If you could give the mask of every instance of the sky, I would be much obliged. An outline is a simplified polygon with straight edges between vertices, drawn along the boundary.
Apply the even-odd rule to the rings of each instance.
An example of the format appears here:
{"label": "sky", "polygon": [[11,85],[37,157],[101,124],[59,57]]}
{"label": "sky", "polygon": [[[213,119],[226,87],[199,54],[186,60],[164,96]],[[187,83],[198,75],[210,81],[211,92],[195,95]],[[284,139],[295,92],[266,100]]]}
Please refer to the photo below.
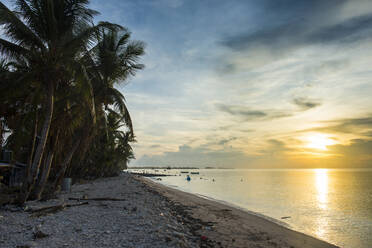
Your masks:
{"label": "sky", "polygon": [[91,0],[90,7],[102,13],[95,19],[114,22],[127,27],[132,33],[132,38],[146,42],[146,54],[141,61],[147,67],[128,81],[118,86],[124,94],[133,120],[137,142],[134,146],[136,158],[130,166],[197,166],[259,168],[301,168],[320,167],[339,168],[372,167],[372,5],[370,0],[146,0]]}

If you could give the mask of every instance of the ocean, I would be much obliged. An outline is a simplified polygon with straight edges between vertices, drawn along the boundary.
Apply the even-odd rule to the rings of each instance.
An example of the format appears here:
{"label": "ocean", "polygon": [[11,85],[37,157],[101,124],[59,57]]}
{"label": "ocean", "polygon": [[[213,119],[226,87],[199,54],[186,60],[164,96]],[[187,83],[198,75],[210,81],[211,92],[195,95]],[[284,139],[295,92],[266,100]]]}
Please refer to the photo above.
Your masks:
{"label": "ocean", "polygon": [[[158,182],[177,189],[211,198],[273,219],[280,224],[290,228],[313,236],[341,247],[354,248],[372,248],[372,169],[285,169],[261,170],[249,169],[245,170],[239,169],[219,169],[173,170],[157,170],[157,173],[166,173],[176,176],[163,177]],[[182,173],[181,171],[195,172],[199,171],[199,175]],[[190,181],[185,180],[187,175],[191,177]],[[152,169],[146,172],[154,172]]]}

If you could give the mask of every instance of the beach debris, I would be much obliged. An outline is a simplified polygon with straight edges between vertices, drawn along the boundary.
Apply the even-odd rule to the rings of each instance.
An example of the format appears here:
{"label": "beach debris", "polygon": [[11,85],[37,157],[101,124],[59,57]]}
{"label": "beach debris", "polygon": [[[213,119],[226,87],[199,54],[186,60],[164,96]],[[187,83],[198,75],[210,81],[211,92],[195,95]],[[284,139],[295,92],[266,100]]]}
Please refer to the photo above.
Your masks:
{"label": "beach debris", "polygon": [[287,219],[292,217],[290,216],[285,216],[281,217],[281,219]]}
{"label": "beach debris", "polygon": [[41,225],[39,225],[35,227],[35,232],[34,230],[33,236],[34,240],[44,238],[50,235],[48,234],[47,234],[41,231]]}
{"label": "beach debris", "polygon": [[87,202],[81,202],[83,203],[73,204],[64,204],[52,206],[45,207],[37,209],[31,210],[29,211],[32,213],[32,217],[37,217],[44,216],[50,214],[55,213],[69,207],[73,207],[77,206],[86,205],[89,203]]}
{"label": "beach debris", "polygon": [[178,237],[176,238],[183,239],[184,238],[184,234],[181,233],[176,231],[173,231],[171,232],[173,237]]}

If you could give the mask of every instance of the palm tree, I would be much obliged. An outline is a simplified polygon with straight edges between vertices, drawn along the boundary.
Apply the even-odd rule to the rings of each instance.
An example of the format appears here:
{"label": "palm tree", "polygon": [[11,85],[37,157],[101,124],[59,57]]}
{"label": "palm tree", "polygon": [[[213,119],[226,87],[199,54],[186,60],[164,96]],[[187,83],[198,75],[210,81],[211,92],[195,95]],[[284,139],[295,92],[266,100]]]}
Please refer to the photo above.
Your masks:
{"label": "palm tree", "polygon": [[[107,113],[113,107],[118,110],[125,121],[125,126],[129,129],[129,133],[133,141],[133,128],[129,112],[125,104],[125,99],[121,92],[114,88],[115,84],[126,81],[130,75],[135,75],[136,71],[142,69],[143,65],[137,63],[138,59],[144,52],[144,46],[142,42],[130,41],[130,33],[125,29],[121,30],[122,35],[118,36],[118,31],[113,29],[109,30],[101,28],[97,34],[98,43],[93,48],[86,52],[79,62],[84,65],[85,71],[81,69],[74,80],[81,82],[77,85],[85,85],[80,88],[78,104],[73,105],[79,107],[79,113],[87,113],[85,114],[80,114],[81,120],[84,125],[79,128],[74,129],[73,135],[63,135],[71,138],[69,145],[70,149],[66,154],[55,177],[54,188],[58,190],[64,175],[69,167],[71,172],[71,161],[76,151],[79,151],[77,155],[80,167],[87,150],[91,147],[91,143],[94,135],[97,131],[97,124],[106,126],[107,121]],[[86,72],[89,76],[87,77],[81,76]],[[80,99],[87,99],[82,101]],[[107,126],[105,130],[107,133]]]}
{"label": "palm tree", "polygon": [[[104,127],[104,132],[107,133],[107,115],[112,107],[120,112],[133,140],[134,135],[132,121],[128,110],[125,103],[125,99],[122,93],[113,86],[127,82],[130,76],[134,76],[137,71],[144,68],[143,64],[138,63],[139,58],[144,54],[144,42],[130,40],[131,33],[126,29],[119,30],[113,30],[101,29],[101,34],[98,43],[84,55],[83,60],[90,78],[93,89],[95,108],[95,112],[98,126],[92,125],[85,126],[85,134],[81,141],[81,149],[79,149],[79,160],[83,162],[86,151],[89,147],[88,144],[92,139],[95,132],[93,129],[99,127],[101,123]],[[91,124],[94,122],[86,122]]]}
{"label": "palm tree", "polygon": [[[106,149],[107,147],[102,148],[100,144],[105,141],[108,145],[108,135],[109,131],[108,122],[108,115],[116,109],[121,117],[121,128],[125,128],[129,131],[128,134],[131,138],[130,141],[134,140],[133,128],[131,119],[125,101],[123,94],[114,87],[117,84],[126,82],[131,75],[135,75],[136,72],[144,67],[143,65],[138,63],[138,59],[144,52],[144,43],[136,41],[130,41],[130,33],[125,29],[119,31],[115,30],[100,29],[99,42],[83,55],[82,62],[87,70],[93,90],[95,121],[92,121],[92,116],[87,116],[87,121],[85,121],[84,132],[80,140],[80,146],[74,160],[79,167],[74,169],[70,164],[68,171],[68,175],[76,175],[88,170],[85,165],[89,164],[85,159],[88,148],[94,147],[93,150],[98,151],[97,147],[101,147],[99,153],[103,155],[102,149]],[[106,133],[106,139],[103,142],[101,132]],[[56,188],[61,181],[60,176],[55,183]],[[88,160],[95,155],[90,152]],[[109,149],[111,153],[114,149]],[[92,146],[88,145],[92,142]],[[100,161],[100,158],[95,159]]]}
{"label": "palm tree", "polygon": [[95,100],[99,114],[104,114],[104,111],[113,106],[118,109],[123,116],[131,133],[133,134],[133,127],[129,112],[125,104],[125,99],[121,92],[114,87],[116,84],[125,83],[130,76],[134,76],[137,71],[143,69],[145,65],[137,63],[139,59],[144,53],[144,46],[143,42],[135,41],[130,41],[131,34],[128,30],[124,29],[119,32],[116,30],[102,30],[102,37],[96,46],[88,53],[92,66],[88,69],[92,76],[92,83],[94,88]]}
{"label": "palm tree", "polygon": [[[5,124],[12,132],[6,143],[16,149],[24,152],[17,157],[22,157],[22,161],[27,161],[27,175],[24,181],[19,203],[24,203],[28,198],[33,188],[36,196],[40,198],[51,171],[55,179],[55,186],[59,185],[77,150],[76,159],[82,161],[88,148],[102,146],[102,139],[107,145],[107,154],[114,152],[112,161],[119,159],[125,161],[133,155],[129,142],[134,141],[133,127],[123,94],[113,86],[125,82],[144,66],[137,61],[144,52],[144,43],[130,40],[130,33],[121,26],[105,22],[93,26],[92,19],[98,12],[87,8],[89,0],[15,0],[15,11],[10,10],[0,2],[0,24],[5,29],[6,39],[0,38],[0,59],[4,58],[0,63],[0,137]],[[112,119],[121,120],[113,126]],[[100,130],[104,130],[105,136],[98,135]],[[64,147],[71,147],[67,151]]]}
{"label": "palm tree", "polygon": [[53,114],[55,95],[56,89],[71,84],[74,73],[74,66],[75,58],[80,55],[95,38],[96,32],[99,28],[105,27],[114,28],[114,25],[107,23],[101,23],[96,26],[91,25],[93,16],[99,13],[86,7],[89,0],[15,0],[16,12],[10,11],[5,5],[0,2],[0,24],[2,24],[8,40],[0,39],[0,52],[7,57],[8,60],[12,60],[29,67],[28,74],[29,82],[40,82],[40,90],[45,96],[41,104],[42,108],[40,139],[36,148],[32,163],[28,171],[27,179],[24,181],[23,194],[21,198],[21,202],[26,201],[34,183],[41,163],[48,137]]}

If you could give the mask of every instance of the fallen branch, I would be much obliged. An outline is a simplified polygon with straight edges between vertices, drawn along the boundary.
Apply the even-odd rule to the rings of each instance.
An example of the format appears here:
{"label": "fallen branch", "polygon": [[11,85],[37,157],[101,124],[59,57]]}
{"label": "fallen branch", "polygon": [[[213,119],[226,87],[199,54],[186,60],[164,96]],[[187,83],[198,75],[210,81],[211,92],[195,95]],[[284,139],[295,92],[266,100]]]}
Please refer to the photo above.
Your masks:
{"label": "fallen branch", "polygon": [[126,201],[126,199],[114,198],[109,198],[105,197],[103,198],[68,198],[69,200],[73,200],[82,201],[80,200],[87,201]]}
{"label": "fallen branch", "polygon": [[69,207],[73,207],[78,206],[90,204],[87,202],[80,202],[82,203],[74,204],[64,204],[53,206],[46,207],[32,210],[29,212],[31,212],[33,217],[38,217],[53,213],[55,213]]}

